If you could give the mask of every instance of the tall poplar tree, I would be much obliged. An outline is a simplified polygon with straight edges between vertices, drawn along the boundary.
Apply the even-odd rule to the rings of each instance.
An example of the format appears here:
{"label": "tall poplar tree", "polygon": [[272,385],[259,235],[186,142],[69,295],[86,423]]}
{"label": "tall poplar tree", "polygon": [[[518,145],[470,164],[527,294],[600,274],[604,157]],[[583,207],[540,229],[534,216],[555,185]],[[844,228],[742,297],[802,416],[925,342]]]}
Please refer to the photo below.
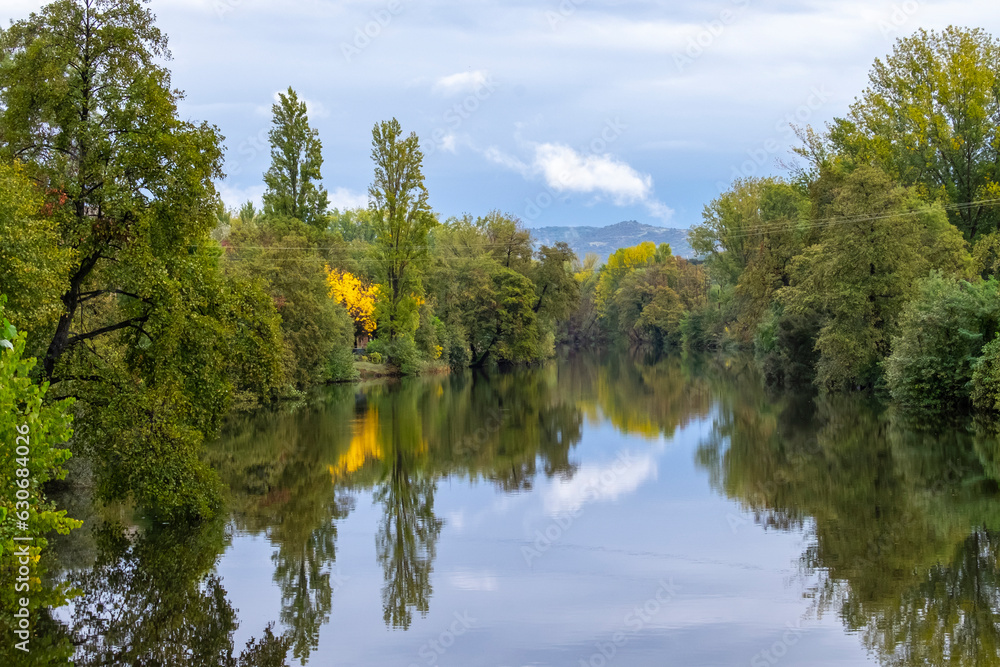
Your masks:
{"label": "tall poplar tree", "polygon": [[287,93],[279,93],[277,103],[272,106],[273,126],[269,134],[272,164],[263,177],[267,188],[263,196],[264,212],[268,215],[282,215],[296,218],[318,228],[325,228],[327,224],[328,193],[320,186],[322,161],[322,146],[317,130],[310,126],[305,101],[300,99],[293,89],[289,88]]}
{"label": "tall poplar tree", "polygon": [[413,333],[417,322],[417,309],[415,295],[419,293],[422,264],[427,256],[428,231],[437,223],[429,206],[422,168],[423,156],[417,135],[412,133],[404,139],[399,121],[394,119],[376,124],[373,130],[372,157],[375,164],[375,178],[369,189],[369,198],[375,232],[372,255],[384,290],[379,326],[388,332],[391,340],[402,334]]}

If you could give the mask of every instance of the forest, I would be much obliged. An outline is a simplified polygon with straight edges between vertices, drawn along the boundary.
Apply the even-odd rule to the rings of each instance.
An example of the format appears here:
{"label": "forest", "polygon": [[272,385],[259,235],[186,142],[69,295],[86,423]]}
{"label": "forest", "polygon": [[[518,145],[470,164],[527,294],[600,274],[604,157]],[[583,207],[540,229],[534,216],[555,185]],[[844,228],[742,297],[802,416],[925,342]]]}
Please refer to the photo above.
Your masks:
{"label": "forest", "polygon": [[[867,89],[824,129],[797,128],[801,142],[783,177],[740,178],[708,205],[689,239],[699,258],[690,262],[651,242],[618,250],[601,266],[594,255],[578,259],[565,243],[536,247],[521,219],[498,210],[443,219],[429,204],[419,140],[395,119],[374,122],[367,208],[331,209],[322,176],[322,142],[298,93],[289,87],[274,104],[263,202],[228,210],[215,189],[225,173],[224,139],[212,124],[181,119],[170,69],[167,39],[140,0],[58,0],[0,32],[0,455],[3,514],[23,511],[40,533],[69,531],[80,524],[43,499],[45,483],[64,477],[70,453],[86,462],[98,498],[130,502],[161,521],[210,519],[221,509],[223,483],[203,452],[232,415],[300,399],[320,384],[356,381],[362,375],[440,373],[453,369],[542,362],[567,349],[626,345],[685,351],[750,352],[775,387],[811,386],[822,392],[864,391],[884,394],[904,410],[932,414],[1000,413],[1000,301],[996,276],[1000,262],[1000,42],[979,28],[915,32],[872,66]],[[13,528],[0,523],[3,568],[13,571]],[[18,469],[13,442],[30,431],[33,457]],[[17,489],[30,489],[35,502],[25,511],[11,501]]]}

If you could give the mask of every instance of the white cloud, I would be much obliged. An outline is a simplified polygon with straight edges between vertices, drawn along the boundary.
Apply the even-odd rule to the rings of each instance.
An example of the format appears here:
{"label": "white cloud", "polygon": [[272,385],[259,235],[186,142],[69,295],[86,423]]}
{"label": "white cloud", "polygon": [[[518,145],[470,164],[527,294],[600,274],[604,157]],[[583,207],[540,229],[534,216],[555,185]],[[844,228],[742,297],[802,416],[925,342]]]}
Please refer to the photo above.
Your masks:
{"label": "white cloud", "polygon": [[474,92],[487,84],[489,79],[488,74],[485,70],[474,70],[476,71],[463,72],[450,75],[439,78],[433,85],[432,90],[437,93],[448,96],[466,92]]}
{"label": "white cloud", "polygon": [[483,154],[488,160],[506,168],[519,173],[526,178],[530,178],[533,173],[532,167],[526,164],[517,158],[502,152],[498,147],[488,147]]}
{"label": "white cloud", "polygon": [[646,200],[652,192],[653,184],[651,176],[640,173],[627,164],[607,155],[582,155],[570,147],[562,144],[544,143],[535,148],[535,165],[549,186],[555,190],[586,193],[603,193],[612,196],[618,204],[627,204]]}
{"label": "white cloud", "polygon": [[222,182],[215,184],[220,197],[227,208],[234,209],[238,208],[248,201],[253,202],[255,207],[259,209],[262,205],[262,196],[265,189],[264,185],[256,185],[244,188]]}
{"label": "white cloud", "polygon": [[494,574],[487,572],[480,573],[465,571],[460,571],[450,574],[449,579],[452,586],[461,590],[476,591],[496,591],[498,587],[498,579]]}
{"label": "white cloud", "polygon": [[456,136],[453,134],[449,134],[442,138],[441,143],[441,149],[452,153],[456,153]]}
{"label": "white cloud", "polygon": [[576,513],[588,502],[614,500],[635,490],[647,480],[656,478],[657,468],[654,458],[648,454],[636,457],[624,452],[612,463],[598,466],[594,465],[583,465],[570,480],[557,480],[546,489],[543,502],[547,513],[551,515],[563,515]]}
{"label": "white cloud", "polygon": [[[323,103],[306,98],[296,89],[296,93],[300,101],[305,103],[308,117],[310,121],[329,116],[329,111]],[[273,116],[273,107],[270,103],[266,105],[257,105],[254,111],[257,115],[269,118]],[[281,90],[275,91],[272,96],[274,105],[279,103],[281,94],[287,94],[287,88]]]}
{"label": "white cloud", "polygon": [[639,172],[628,164],[608,154],[582,154],[569,146],[556,143],[542,143],[533,146],[534,156],[532,163],[527,164],[516,157],[507,154],[496,147],[490,147],[482,153],[490,161],[519,173],[527,179],[540,176],[548,187],[559,193],[582,193],[609,197],[616,205],[623,206],[639,203],[644,204],[651,215],[665,221],[672,217],[673,210],[655,198],[652,176]]}
{"label": "white cloud", "polygon": [[644,203],[650,215],[664,222],[668,222],[673,218],[674,210],[661,202],[657,200],[647,200]]}
{"label": "white cloud", "polygon": [[368,197],[367,193],[357,193],[343,187],[338,187],[329,193],[329,202],[330,208],[336,208],[342,211],[347,209],[360,208],[365,208],[368,204]]}

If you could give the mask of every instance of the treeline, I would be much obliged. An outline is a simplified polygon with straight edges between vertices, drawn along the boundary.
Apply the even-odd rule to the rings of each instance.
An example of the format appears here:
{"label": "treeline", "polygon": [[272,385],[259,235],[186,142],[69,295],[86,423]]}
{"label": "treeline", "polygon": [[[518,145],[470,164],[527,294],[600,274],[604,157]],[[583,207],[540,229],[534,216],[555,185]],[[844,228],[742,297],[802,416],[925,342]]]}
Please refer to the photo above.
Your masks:
{"label": "treeline", "polygon": [[886,391],[900,404],[919,411],[1000,411],[1000,342],[996,338],[1000,314],[996,275],[1000,265],[1000,73],[1000,43],[982,30],[950,28],[940,33],[921,31],[897,42],[889,57],[875,62],[868,87],[843,118],[836,118],[823,133],[801,128],[800,162],[786,178],[741,178],[705,208],[703,222],[691,230],[690,243],[703,259],[709,282],[706,288],[699,268],[679,262],[664,270],[653,247],[627,249],[615,254],[601,272],[582,272],[583,312],[594,311],[610,329],[647,339],[652,325],[658,338],[692,349],[752,348],[771,382],[784,386],[811,382],[826,390],[870,389]]}
{"label": "treeline", "polygon": [[273,303],[282,351],[280,365],[268,376],[273,394],[290,385],[300,390],[318,382],[352,380],[359,375],[350,350],[363,349],[366,362],[391,365],[392,371],[407,375],[430,369],[538,361],[554,354],[557,327],[577,306],[579,289],[572,272],[575,256],[565,243],[534,250],[531,237],[518,218],[495,210],[477,218],[470,215],[443,221],[430,209],[422,171],[422,156],[416,134],[404,135],[396,119],[375,125],[371,150],[375,176],[369,191],[369,207],[342,211],[328,209],[327,195],[320,184],[322,160],[317,132],[309,126],[305,105],[291,88],[275,104],[271,136],[272,164],[266,175],[262,212],[249,203],[232,212],[219,203],[214,237],[221,241],[223,273],[248,282],[257,279]]}
{"label": "treeline", "polygon": [[497,212],[442,221],[429,205],[417,135],[405,135],[396,119],[375,124],[372,135],[373,176],[366,209],[332,211],[322,181],[322,145],[302,99],[291,89],[277,97],[270,136],[271,155],[261,210],[250,204],[228,211],[214,189],[223,172],[223,139],[215,126],[182,120],[176,107],[182,96],[171,84],[168,42],[141,1],[57,0],[0,33],[0,293],[9,299],[3,312],[24,341],[11,343],[19,358],[38,358],[30,378],[48,384],[47,401],[75,398],[72,450],[91,461],[97,490],[104,500],[131,500],[159,516],[204,518],[216,513],[221,495],[217,476],[201,459],[203,441],[215,436],[227,414],[297,396],[319,383],[357,379],[360,367],[376,373],[400,373],[541,360],[553,355],[559,323],[575,311],[580,290],[572,272],[575,256],[565,244],[535,249],[520,220]]}

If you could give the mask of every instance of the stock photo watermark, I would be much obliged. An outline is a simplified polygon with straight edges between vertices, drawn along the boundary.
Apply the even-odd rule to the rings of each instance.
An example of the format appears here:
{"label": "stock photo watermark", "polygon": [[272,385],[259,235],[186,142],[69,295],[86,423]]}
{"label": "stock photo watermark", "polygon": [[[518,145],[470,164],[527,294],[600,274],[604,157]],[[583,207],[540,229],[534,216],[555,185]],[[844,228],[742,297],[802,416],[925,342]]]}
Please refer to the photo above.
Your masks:
{"label": "stock photo watermark", "polygon": [[907,0],[899,4],[895,4],[891,5],[889,14],[878,21],[878,27],[880,32],[885,39],[892,41],[916,15],[920,9],[920,3],[916,0]]}
{"label": "stock photo watermark", "polygon": [[[619,139],[629,127],[616,116],[615,118],[606,120],[603,128],[589,143],[578,151],[585,158],[594,158],[606,156],[608,148]],[[523,218],[530,221],[536,220],[541,214],[558,200],[558,192],[570,184],[569,174],[560,174],[556,178],[554,183],[534,196],[526,199]]]}
{"label": "stock photo watermark", "polygon": [[551,30],[555,30],[563,23],[575,14],[580,6],[588,0],[561,0],[556,10],[546,10],[545,17]]}
{"label": "stock photo watermark", "polygon": [[453,104],[442,114],[442,124],[431,130],[429,137],[422,145],[425,156],[429,156],[440,150],[454,150],[454,132],[460,128],[464,122],[474,115],[481,107],[496,91],[499,85],[492,75],[484,74],[482,79],[471,93],[467,94],[462,100]]}
{"label": "stock photo watermark", "polygon": [[703,24],[700,31],[689,38],[683,51],[674,53],[673,60],[678,72],[682,72],[708,51],[726,31],[727,27],[735,23],[744,9],[751,5],[751,0],[731,0],[731,7],[726,7],[721,10],[716,18]]}
{"label": "stock photo watermark", "polygon": [[[775,135],[766,139],[757,146],[746,151],[747,159],[731,168],[731,182],[743,178],[757,176],[767,169],[777,156],[783,152],[789,144],[797,139],[795,127],[807,124],[833,97],[833,93],[827,89],[824,84],[812,87],[802,104],[778,119],[774,127]],[[720,192],[725,192],[730,185],[720,181],[715,184]]]}
{"label": "stock photo watermark", "polygon": [[[14,476],[15,482],[13,522],[16,533],[13,537],[15,544],[12,556],[17,567],[15,579],[12,583],[16,596],[13,615],[15,640],[14,647],[18,650],[26,653],[30,651],[31,623],[29,591],[33,559],[29,549],[35,538],[29,532],[29,521],[31,504],[30,441],[30,428],[27,423],[15,428],[17,433],[13,449],[15,456]],[[6,520],[7,513],[5,507],[0,517],[0,521]]]}
{"label": "stock photo watermark", "polygon": [[613,488],[618,479],[627,473],[635,461],[629,452],[620,452],[612,465],[601,473],[597,480],[587,485],[583,492],[582,501],[567,511],[558,513],[544,530],[535,530],[535,538],[530,546],[522,546],[521,552],[527,566],[532,567],[535,560],[550,550],[566,533],[581,515],[585,506],[589,502],[604,497],[609,489]]}
{"label": "stock photo watermark", "polygon": [[475,626],[477,622],[475,618],[471,617],[468,611],[461,613],[457,612],[453,613],[454,620],[437,636],[424,642],[416,653],[422,662],[418,663],[410,663],[409,667],[419,667],[423,665],[432,666],[437,664],[442,656],[456,643],[457,639]]}
{"label": "stock photo watermark", "polygon": [[786,623],[786,628],[780,639],[776,640],[772,645],[760,651],[753,656],[750,661],[751,667],[771,667],[776,664],[789,653],[790,649],[796,645],[800,640],[804,632],[800,620],[796,623]]}
{"label": "stock photo watermark", "polygon": [[623,629],[612,634],[607,640],[596,642],[594,651],[588,658],[579,660],[579,667],[605,667],[618,657],[619,653],[629,642],[646,628],[663,609],[666,605],[676,597],[678,588],[671,579],[667,580],[660,579],[658,590],[643,603],[634,607],[622,620]]}
{"label": "stock photo watermark", "polygon": [[370,15],[371,19],[363,24],[356,26],[351,40],[340,42],[340,51],[346,62],[350,63],[372,44],[393,21],[395,17],[402,13],[408,0],[389,0],[383,8],[373,11]]}

